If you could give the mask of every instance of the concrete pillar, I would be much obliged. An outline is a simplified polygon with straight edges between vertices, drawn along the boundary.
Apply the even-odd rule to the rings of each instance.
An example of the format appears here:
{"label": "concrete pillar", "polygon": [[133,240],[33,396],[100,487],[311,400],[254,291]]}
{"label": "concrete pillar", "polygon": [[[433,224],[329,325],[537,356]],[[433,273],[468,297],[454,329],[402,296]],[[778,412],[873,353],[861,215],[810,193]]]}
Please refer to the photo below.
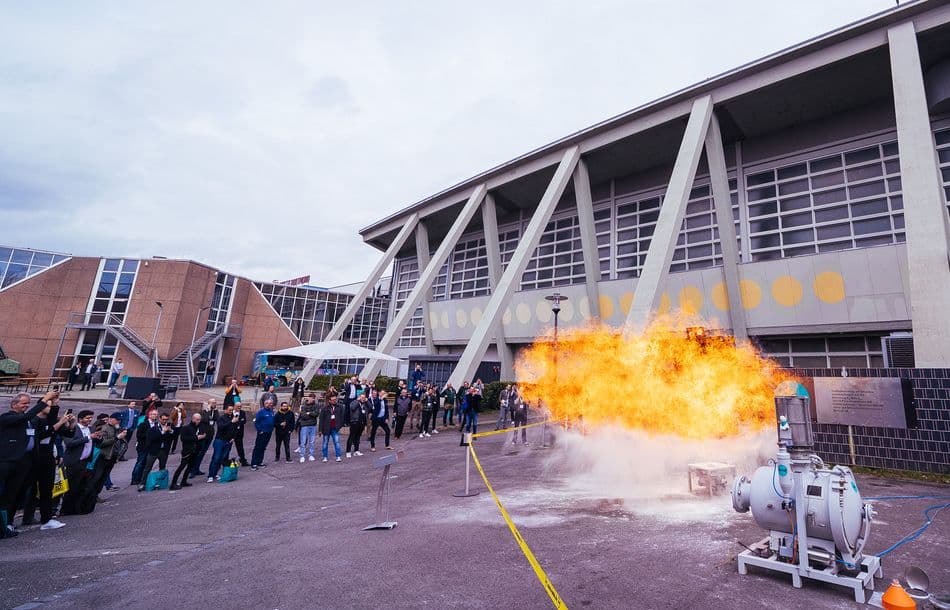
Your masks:
{"label": "concrete pillar", "polygon": [[650,244],[645,262],[636,285],[633,301],[626,320],[626,332],[638,332],[651,318],[668,273],[676,243],[676,239],[682,224],[687,200],[693,185],[712,111],[712,98],[708,95],[694,101],[686,128]]}
{"label": "concrete pillar", "polygon": [[552,179],[544,193],[538,206],[532,216],[506,269],[495,288],[482,316],[448,381],[458,388],[474,373],[483,358],[490,340],[490,334],[495,324],[500,320],[503,309],[518,286],[529,261],[538,246],[541,236],[557,205],[580,158],[579,148],[575,146],[565,151]]}
{"label": "concrete pillar", "polygon": [[[433,281],[479,208],[486,194],[486,186],[482,183],[474,190],[436,251],[424,268],[420,265],[420,272],[418,281],[389,325],[376,350],[385,353],[390,353],[415,311],[429,294]],[[382,363],[377,360],[370,360],[364,367],[360,375],[361,378],[372,378],[377,374]]]}
{"label": "concrete pillar", "polygon": [[[347,306],[340,318],[336,321],[325,339],[326,341],[340,339],[347,328],[366,299],[373,291],[385,272],[391,268],[396,255],[416,228],[419,218],[418,212],[409,216],[401,229],[382,257],[373,268],[363,285]],[[308,384],[323,361],[319,360],[311,360],[305,367],[301,375]]]}
{"label": "concrete pillar", "polygon": [[888,29],[888,35],[902,183],[911,311],[916,367],[950,367],[950,317],[946,314],[950,298],[950,231],[929,115],[914,23],[907,22]]}
{"label": "concrete pillar", "polygon": [[[425,221],[421,220],[417,225],[416,234],[416,244],[417,264],[420,276],[421,278],[422,271],[429,265],[430,260],[428,230]],[[429,322],[429,307],[428,303],[430,295],[427,291],[423,296],[421,303],[425,347],[426,353],[434,353],[434,344],[432,338],[432,334]]]}
{"label": "concrete pillar", "polygon": [[600,321],[599,290],[600,270],[592,199],[588,167],[582,158],[578,163],[574,173],[573,179],[578,215],[585,271],[585,287],[592,319]]}
{"label": "concrete pillar", "polygon": [[[488,192],[482,207],[482,216],[485,238],[490,288],[494,293],[502,274],[502,268],[496,208],[494,198]],[[514,380],[514,359],[512,350],[505,337],[503,324],[498,319],[492,330],[496,343],[500,364],[500,380]]]}
{"label": "concrete pillar", "polygon": [[710,118],[710,122],[705,141],[705,148],[710,174],[712,194],[715,206],[717,223],[722,252],[723,270],[724,281],[727,289],[731,323],[733,334],[737,339],[743,340],[748,338],[745,310],[742,304],[739,281],[738,253],[726,162],[724,153],[721,132],[714,112]]}

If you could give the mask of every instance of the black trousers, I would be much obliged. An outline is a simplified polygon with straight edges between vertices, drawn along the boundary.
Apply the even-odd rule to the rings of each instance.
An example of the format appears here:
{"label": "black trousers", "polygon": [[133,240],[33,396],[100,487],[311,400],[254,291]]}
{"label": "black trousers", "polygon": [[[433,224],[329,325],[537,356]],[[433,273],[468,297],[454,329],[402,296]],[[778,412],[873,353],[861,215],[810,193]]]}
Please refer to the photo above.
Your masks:
{"label": "black trousers", "polygon": [[87,469],[88,460],[82,460],[77,463],[65,468],[65,474],[69,484],[69,490],[63,497],[61,507],[61,515],[70,515],[79,513],[80,507],[80,500],[83,496],[91,474]]}
{"label": "black trousers", "polygon": [[30,474],[28,478],[24,507],[23,524],[32,523],[37,505],[39,506],[41,523],[47,523],[53,516],[53,506],[52,489],[55,471],[55,461],[52,455],[38,455],[34,457]]}
{"label": "black trousers", "polygon": [[279,461],[280,460],[281,448],[283,447],[287,462],[290,461],[290,439],[291,435],[289,431],[285,433],[276,433],[276,444],[275,459]]}
{"label": "black trousers", "polygon": [[202,462],[212,442],[210,439],[206,438],[198,442],[195,455],[192,461],[192,468],[190,472],[190,476],[193,477],[199,476],[200,468]]}
{"label": "black trousers", "polygon": [[408,415],[397,415],[395,421],[395,426],[394,435],[397,440],[402,436],[404,426]]}
{"label": "black trousers", "polygon": [[87,481],[81,497],[80,497],[78,509],[81,514],[87,514],[93,512],[95,508],[97,496],[102,489],[106,480],[115,464],[115,459],[105,459],[100,456],[96,461],[92,472]]}
{"label": "black trousers", "polygon": [[377,430],[381,428],[385,434],[385,445],[386,447],[390,446],[390,428],[388,424],[385,420],[374,420],[371,427],[370,442],[371,448],[375,448],[375,441]]}
{"label": "black trousers", "polygon": [[165,448],[160,450],[158,457],[159,465],[159,470],[165,470],[167,465],[167,461],[169,454],[169,449]]}
{"label": "black trousers", "polygon": [[139,488],[144,488],[147,484],[148,480],[148,476],[157,461],[159,462],[160,466],[159,470],[165,470],[161,467],[160,454],[147,454],[142,472]]}
{"label": "black trousers", "polygon": [[433,416],[434,411],[428,410],[423,410],[421,420],[420,431],[427,434],[430,430],[430,420],[434,423],[435,419]]}
{"label": "black trousers", "polygon": [[82,391],[92,387],[92,375],[90,374],[83,373],[82,382],[81,386],[80,391]]}
{"label": "black trousers", "polygon": [[0,463],[0,508],[7,511],[8,523],[12,524],[13,518],[22,500],[28,478],[32,468],[33,456],[28,453],[19,461],[5,460]]}
{"label": "black trousers", "polygon": [[244,440],[244,432],[242,428],[236,435],[233,441],[234,447],[238,455],[240,461],[242,465],[247,465],[247,460],[245,455]]}
{"label": "black trousers", "polygon": [[170,448],[170,452],[173,453],[176,451],[179,439],[180,433],[180,427],[173,427],[173,435]]}
{"label": "black trousers", "polygon": [[351,423],[349,426],[349,434],[346,443],[346,447],[345,451],[349,453],[352,451],[359,451],[360,438],[366,424],[358,423]]}
{"label": "black trousers", "polygon": [[179,484],[179,477],[181,477],[181,483],[187,482],[194,460],[197,455],[196,451],[187,454],[183,451],[180,464],[176,469],[174,473],[171,485],[174,486]]}
{"label": "black trousers", "polygon": [[265,452],[272,435],[272,431],[258,431],[256,435],[255,442],[252,454],[251,465],[254,466],[260,466],[264,461]]}

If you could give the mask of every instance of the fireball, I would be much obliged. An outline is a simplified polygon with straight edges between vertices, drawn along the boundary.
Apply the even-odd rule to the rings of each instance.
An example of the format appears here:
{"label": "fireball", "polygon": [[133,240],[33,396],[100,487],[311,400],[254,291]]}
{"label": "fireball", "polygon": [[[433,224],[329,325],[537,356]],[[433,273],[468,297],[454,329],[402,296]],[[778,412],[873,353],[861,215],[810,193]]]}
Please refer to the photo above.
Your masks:
{"label": "fireball", "polygon": [[658,435],[672,435],[689,439],[729,438],[775,425],[773,393],[775,387],[792,376],[747,343],[738,344],[730,337],[711,334],[697,318],[663,316],[655,319],[638,335],[600,324],[560,332],[556,343],[550,333],[520,353],[516,366],[517,378],[527,381],[522,388],[527,400],[541,402],[554,419],[585,427],[617,426]]}

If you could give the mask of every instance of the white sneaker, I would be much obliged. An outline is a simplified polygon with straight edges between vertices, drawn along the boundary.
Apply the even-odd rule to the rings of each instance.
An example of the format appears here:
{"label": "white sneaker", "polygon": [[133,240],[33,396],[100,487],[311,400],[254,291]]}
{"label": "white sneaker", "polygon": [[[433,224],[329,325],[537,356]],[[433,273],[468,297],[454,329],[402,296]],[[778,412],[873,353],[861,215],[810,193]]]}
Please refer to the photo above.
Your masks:
{"label": "white sneaker", "polygon": [[425,433],[426,438],[427,437],[431,437],[432,435],[429,433]]}
{"label": "white sneaker", "polygon": [[213,477],[208,477],[207,482],[208,483],[212,483],[214,482],[214,478]]}
{"label": "white sneaker", "polygon": [[66,524],[55,519],[51,519],[40,527],[41,530],[49,530],[58,529],[65,526]]}
{"label": "white sneaker", "polygon": [[344,455],[346,455],[346,458],[351,458],[352,456],[351,452],[348,452]]}
{"label": "white sneaker", "polygon": [[302,456],[299,460],[300,463],[304,463],[306,460],[306,458]]}
{"label": "white sneaker", "polygon": [[437,429],[433,429],[432,432],[432,434],[437,434],[439,433]]}
{"label": "white sneaker", "polygon": [[325,456],[323,459],[322,457],[322,462],[326,463],[328,460]]}
{"label": "white sneaker", "polygon": [[342,461],[341,457],[337,456],[336,458],[336,462],[340,462]]}
{"label": "white sneaker", "polygon": [[427,435],[424,433],[420,433],[419,436],[419,438],[423,438]]}
{"label": "white sneaker", "polygon": [[311,462],[316,461],[314,456],[312,455],[309,456],[309,461]]}
{"label": "white sneaker", "polygon": [[354,454],[354,455],[359,456],[363,456],[364,454],[362,452],[358,451],[357,450]]}

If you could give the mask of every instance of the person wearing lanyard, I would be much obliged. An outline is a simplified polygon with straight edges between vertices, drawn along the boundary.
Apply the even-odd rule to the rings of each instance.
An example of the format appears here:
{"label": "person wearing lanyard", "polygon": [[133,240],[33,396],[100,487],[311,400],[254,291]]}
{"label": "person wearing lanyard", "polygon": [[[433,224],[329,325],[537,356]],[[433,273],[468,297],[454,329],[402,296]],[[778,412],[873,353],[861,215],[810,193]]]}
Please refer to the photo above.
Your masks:
{"label": "person wearing lanyard", "polygon": [[341,462],[341,449],[339,441],[339,431],[343,417],[343,410],[342,406],[338,404],[336,396],[332,396],[322,409],[320,413],[319,422],[319,428],[320,432],[323,437],[322,450],[323,462],[328,462],[328,447],[329,441],[332,437],[336,458],[336,462]]}
{"label": "person wearing lanyard", "polygon": [[33,454],[33,466],[27,481],[22,525],[33,524],[37,503],[40,510],[41,530],[57,529],[66,525],[54,518],[52,491],[56,464],[54,453],[54,439],[68,420],[68,416],[64,415],[57,420],[58,412],[58,400],[54,399],[53,404],[41,411],[30,421],[35,431]]}
{"label": "person wearing lanyard", "polygon": [[79,513],[79,499],[83,496],[88,479],[86,475],[87,466],[92,453],[94,440],[101,438],[101,432],[91,432],[90,427],[93,420],[93,412],[89,410],[83,410],[79,412],[78,417],[70,414],[64,434],[65,453],[63,463],[70,490],[64,495],[61,507],[61,516]]}

